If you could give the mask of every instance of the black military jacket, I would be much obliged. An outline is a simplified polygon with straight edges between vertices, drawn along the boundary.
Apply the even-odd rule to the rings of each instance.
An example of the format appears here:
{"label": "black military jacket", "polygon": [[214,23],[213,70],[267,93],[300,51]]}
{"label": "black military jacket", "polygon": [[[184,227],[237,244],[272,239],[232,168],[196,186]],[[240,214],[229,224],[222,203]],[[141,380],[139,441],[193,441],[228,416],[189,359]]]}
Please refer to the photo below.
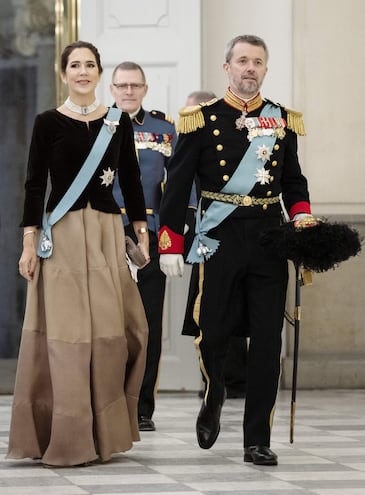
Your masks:
{"label": "black military jacket", "polygon": [[[183,230],[185,213],[192,182],[196,175],[201,190],[219,192],[231,178],[250,144],[247,128],[237,129],[236,121],[243,114],[239,103],[226,95],[225,99],[213,100],[198,108],[184,109],[180,112],[181,118],[178,127],[180,133],[174,155],[171,159],[167,184],[161,206],[161,219],[160,240],[162,232],[166,232],[171,241],[168,247],[160,245],[160,253],[181,253],[181,237]],[[268,198],[277,197],[281,192],[285,206],[291,217],[300,212],[310,213],[309,197],[306,178],[302,174],[297,155],[297,135],[294,130],[302,129],[301,115],[296,113],[293,119],[283,107],[277,105],[286,125],[272,148],[269,160],[265,164],[259,159],[256,168],[266,170],[269,178],[267,183],[256,182],[249,195],[258,198]],[[263,206],[240,206],[230,215],[248,218],[281,215],[281,207],[279,202]],[[258,95],[258,100],[255,108],[247,113],[246,117],[258,117],[265,105],[275,105],[271,102],[264,100]],[[202,198],[202,211],[207,209],[212,199]],[[297,120],[298,126],[292,125],[288,126],[288,118],[290,123]],[[254,137],[251,142],[256,146]]]}

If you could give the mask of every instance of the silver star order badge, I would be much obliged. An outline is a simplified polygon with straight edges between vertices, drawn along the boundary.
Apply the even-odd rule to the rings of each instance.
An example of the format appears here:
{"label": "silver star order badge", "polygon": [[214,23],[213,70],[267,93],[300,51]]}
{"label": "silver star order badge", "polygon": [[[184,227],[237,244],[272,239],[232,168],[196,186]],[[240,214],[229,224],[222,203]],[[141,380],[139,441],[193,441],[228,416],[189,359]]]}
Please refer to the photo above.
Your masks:
{"label": "silver star order badge", "polygon": [[236,119],[235,123],[236,125],[236,129],[238,130],[242,130],[245,126],[246,116],[246,112],[243,111],[240,117]]}
{"label": "silver star order badge", "polygon": [[265,145],[262,145],[257,147],[256,154],[258,159],[262,160],[263,163],[267,163],[265,162],[270,159],[270,157],[272,154],[272,152],[269,147]]}
{"label": "silver star order badge", "polygon": [[107,187],[113,183],[114,179],[114,171],[110,169],[110,167],[106,170],[103,169],[103,175],[99,176],[100,179],[102,179],[101,184],[101,185],[105,185]]}

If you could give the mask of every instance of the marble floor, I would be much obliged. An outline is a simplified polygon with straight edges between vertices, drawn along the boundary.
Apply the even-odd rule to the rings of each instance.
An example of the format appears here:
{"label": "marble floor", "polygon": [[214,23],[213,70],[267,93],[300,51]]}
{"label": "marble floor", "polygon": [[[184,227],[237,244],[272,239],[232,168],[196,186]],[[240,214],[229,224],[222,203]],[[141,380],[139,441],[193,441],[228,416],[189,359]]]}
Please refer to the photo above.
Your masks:
{"label": "marble floor", "polygon": [[365,495],[365,390],[331,390],[309,391],[298,390],[296,401],[296,418],[293,444],[289,439],[290,391],[283,391],[279,393],[272,438],[272,447],[279,456],[279,466],[260,467],[242,462],[242,417],[243,401],[239,399],[226,400],[222,413],[221,432],[215,445],[209,450],[202,450],[198,447],[195,436],[195,421],[201,403],[196,394],[159,394],[154,418],[157,428],[156,432],[143,432],[141,440],[131,451],[114,457],[111,462],[82,468],[45,469],[35,461],[28,460],[14,461],[5,459],[12,396],[0,396],[0,495],[157,495],[315,495]]}

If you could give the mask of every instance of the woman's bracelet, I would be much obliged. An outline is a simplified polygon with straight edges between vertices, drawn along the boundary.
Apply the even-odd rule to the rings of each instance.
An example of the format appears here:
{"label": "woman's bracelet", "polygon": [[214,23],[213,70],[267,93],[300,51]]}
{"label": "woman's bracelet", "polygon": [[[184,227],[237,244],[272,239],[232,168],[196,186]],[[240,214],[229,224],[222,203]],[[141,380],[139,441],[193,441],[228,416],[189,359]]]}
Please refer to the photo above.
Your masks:
{"label": "woman's bracelet", "polygon": [[28,230],[30,231],[25,231],[23,235],[23,238],[29,234],[33,234],[36,232],[33,230]]}

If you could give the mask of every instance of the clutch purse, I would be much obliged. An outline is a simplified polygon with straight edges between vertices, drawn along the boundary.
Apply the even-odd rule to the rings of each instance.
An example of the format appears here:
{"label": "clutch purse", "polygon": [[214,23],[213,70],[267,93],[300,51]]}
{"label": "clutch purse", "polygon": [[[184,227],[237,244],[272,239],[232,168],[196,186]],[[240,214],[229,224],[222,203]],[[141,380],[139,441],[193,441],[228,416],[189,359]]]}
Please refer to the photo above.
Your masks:
{"label": "clutch purse", "polygon": [[126,252],[132,263],[138,267],[139,269],[144,267],[147,263],[147,261],[144,255],[138,245],[134,242],[132,238],[128,236],[125,236],[126,246]]}

